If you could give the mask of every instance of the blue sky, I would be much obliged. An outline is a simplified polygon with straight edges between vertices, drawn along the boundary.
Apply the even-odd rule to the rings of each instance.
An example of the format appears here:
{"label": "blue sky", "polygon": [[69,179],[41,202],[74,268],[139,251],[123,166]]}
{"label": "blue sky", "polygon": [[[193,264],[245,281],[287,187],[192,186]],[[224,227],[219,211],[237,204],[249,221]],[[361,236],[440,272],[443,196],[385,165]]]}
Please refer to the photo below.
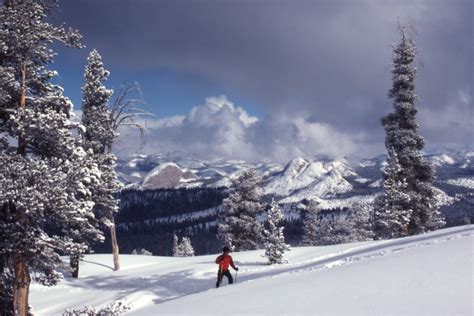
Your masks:
{"label": "blue sky", "polygon": [[[107,61],[104,57],[104,65],[111,73],[106,83],[107,87],[114,89],[124,82],[130,83],[137,82],[140,86],[146,103],[143,107],[157,117],[164,117],[187,114],[192,107],[203,103],[207,96],[225,95],[239,104],[245,104],[248,112],[254,116],[263,117],[264,113],[263,107],[255,105],[252,101],[241,98],[238,92],[217,82],[210,80],[204,76],[195,73],[183,71],[175,71],[163,67],[147,70],[122,69],[119,65],[107,65]],[[59,55],[55,58],[54,67],[60,70],[59,75],[54,81],[65,89],[65,93],[72,101],[76,110],[80,110],[82,99],[81,87],[83,83],[84,68],[89,50],[87,47],[81,50],[71,50],[57,45],[56,50]]]}
{"label": "blue sky", "polygon": [[[420,97],[418,101],[420,132],[427,142],[426,151],[473,149],[473,59],[474,53],[472,20],[473,2],[469,0],[384,0],[380,1],[368,0],[293,0],[256,1],[240,0],[76,0],[62,2],[52,20],[80,29],[87,49],[79,51],[61,48],[55,66],[60,74],[59,81],[78,109],[83,70],[88,52],[97,48],[111,74],[108,87],[118,86],[123,81],[140,83],[148,109],[156,117],[147,121],[148,142],[144,152],[153,153],[180,152],[212,159],[222,157],[230,158],[287,160],[299,156],[327,155],[337,157],[356,155],[370,157],[384,152],[384,132],[379,119],[393,109],[387,95],[391,82],[392,45],[399,40],[398,23],[407,23],[414,27],[414,38],[418,47],[416,90]],[[136,143],[136,134],[126,132],[121,141],[125,153],[128,145]]]}

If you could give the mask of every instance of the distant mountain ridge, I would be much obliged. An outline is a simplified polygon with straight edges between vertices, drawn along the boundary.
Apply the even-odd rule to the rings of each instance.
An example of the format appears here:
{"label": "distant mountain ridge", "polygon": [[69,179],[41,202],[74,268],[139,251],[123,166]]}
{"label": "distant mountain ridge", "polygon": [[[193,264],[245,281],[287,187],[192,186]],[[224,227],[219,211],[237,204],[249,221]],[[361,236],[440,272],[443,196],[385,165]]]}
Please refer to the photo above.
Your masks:
{"label": "distant mountain ridge", "polygon": [[[281,204],[297,203],[309,199],[318,200],[326,206],[351,204],[355,197],[367,198],[380,190],[382,171],[386,157],[382,155],[371,159],[340,159],[334,160],[319,157],[314,159],[299,157],[291,160],[285,165],[270,161],[254,162],[248,162],[241,160],[228,160],[222,159],[210,161],[176,155],[133,155],[127,160],[120,160],[117,169],[121,180],[128,188],[143,189],[162,189],[204,187],[229,187],[232,181],[243,169],[250,168],[255,169],[263,178],[263,195],[274,197]],[[445,153],[425,156],[437,167],[437,184],[447,185],[469,190],[473,189],[474,175],[474,152],[467,152]],[[445,193],[439,192],[446,195],[443,199],[449,202],[449,196]]]}

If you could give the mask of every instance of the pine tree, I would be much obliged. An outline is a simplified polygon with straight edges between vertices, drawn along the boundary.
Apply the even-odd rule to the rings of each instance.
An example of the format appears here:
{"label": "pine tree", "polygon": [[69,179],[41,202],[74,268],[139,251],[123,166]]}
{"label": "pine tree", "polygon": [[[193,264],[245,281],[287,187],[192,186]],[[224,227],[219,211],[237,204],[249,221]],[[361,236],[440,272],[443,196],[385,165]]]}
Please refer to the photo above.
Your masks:
{"label": "pine tree", "polygon": [[97,164],[87,158],[72,132],[76,126],[70,122],[72,104],[63,94],[62,88],[50,83],[56,72],[47,69],[55,54],[49,46],[54,42],[61,42],[71,47],[81,47],[79,33],[74,30],[66,30],[46,22],[48,15],[53,7],[45,1],[7,0],[0,6],[0,88],[1,92],[0,103],[0,216],[3,237],[0,241],[0,253],[4,260],[3,272],[10,271],[13,275],[12,289],[15,312],[22,316],[28,314],[28,296],[31,279],[30,271],[34,270],[37,281],[47,285],[57,284],[60,276],[56,269],[62,262],[59,255],[72,245],[82,246],[83,242],[75,241],[77,231],[84,230],[96,239],[102,239],[91,210],[93,203],[89,185],[97,173]]}
{"label": "pine tree", "polygon": [[[415,82],[416,70],[414,64],[417,51],[416,46],[409,32],[408,26],[400,27],[401,39],[400,43],[394,47],[392,77],[393,84],[388,96],[393,100],[394,111],[381,119],[386,132],[386,147],[388,151],[393,148],[401,168],[397,175],[389,176],[395,183],[402,183],[406,180],[406,187],[403,191],[410,199],[408,205],[398,204],[394,209],[402,209],[404,213],[410,214],[410,221],[408,225],[408,233],[412,235],[436,229],[444,225],[436,199],[436,192],[433,185],[434,177],[434,166],[424,158],[421,152],[424,146],[424,141],[418,132],[418,125],[416,121],[416,114],[418,110],[416,106]],[[387,212],[382,210],[378,213]]]}
{"label": "pine tree", "polygon": [[116,192],[122,187],[118,179],[115,170],[116,157],[112,152],[112,144],[118,135],[115,130],[113,117],[109,107],[109,99],[113,92],[105,87],[104,83],[110,73],[104,68],[100,54],[95,49],[88,55],[88,62],[85,69],[83,92],[82,117],[82,123],[85,129],[83,136],[85,147],[89,149],[96,160],[100,161],[101,180],[101,184],[94,193],[94,200],[95,204],[94,211],[101,220],[110,230],[113,254],[114,270],[119,270],[120,266],[119,261],[119,251],[118,242],[116,236],[114,216],[118,209],[118,202],[115,196]]}
{"label": "pine tree", "polygon": [[181,243],[179,247],[180,249],[181,256],[194,256],[194,250],[193,248],[189,237],[183,237]]}
{"label": "pine tree", "polygon": [[236,179],[232,181],[231,192],[228,198],[223,201],[223,205],[218,217],[218,238],[224,243],[236,251],[249,250],[257,249],[262,239],[262,226],[256,217],[262,212],[263,207],[260,201],[261,197],[260,189],[261,177],[257,175],[254,170],[244,170]]}
{"label": "pine tree", "polygon": [[408,235],[408,226],[410,222],[412,211],[410,207],[410,197],[407,193],[407,183],[402,174],[402,169],[398,161],[397,154],[393,148],[390,148],[388,153],[387,164],[384,168],[383,173],[383,190],[381,194],[376,200],[376,206],[374,229],[377,238],[384,239],[403,237]]}
{"label": "pine tree", "polygon": [[320,236],[318,229],[318,223],[319,219],[318,218],[320,209],[319,207],[319,203],[315,201],[309,201],[309,202],[304,212],[303,221],[303,229],[302,246],[313,246],[318,244]]}
{"label": "pine tree", "polygon": [[178,238],[176,234],[174,234],[173,237],[173,246],[172,250],[173,252],[173,256],[175,257],[179,256],[179,242]]}
{"label": "pine tree", "polygon": [[174,234],[173,241],[173,256],[175,257],[179,257],[194,256],[194,250],[193,248],[189,237],[183,237],[180,243],[176,234]]}
{"label": "pine tree", "polygon": [[88,148],[92,148],[95,154],[102,154],[106,152],[107,148],[111,146],[117,135],[113,128],[113,122],[109,108],[109,99],[112,95],[113,91],[106,88],[104,84],[110,74],[104,67],[101,56],[96,50],[92,50],[87,59],[88,62],[85,69],[84,78],[84,85],[82,88],[83,95],[82,114],[82,122],[85,127],[84,137]]}
{"label": "pine tree", "polygon": [[284,258],[284,252],[291,248],[285,243],[285,239],[283,233],[284,227],[279,226],[283,219],[283,215],[277,203],[273,199],[267,214],[268,229],[264,229],[264,235],[265,255],[268,259],[268,264],[280,264],[286,262]]}

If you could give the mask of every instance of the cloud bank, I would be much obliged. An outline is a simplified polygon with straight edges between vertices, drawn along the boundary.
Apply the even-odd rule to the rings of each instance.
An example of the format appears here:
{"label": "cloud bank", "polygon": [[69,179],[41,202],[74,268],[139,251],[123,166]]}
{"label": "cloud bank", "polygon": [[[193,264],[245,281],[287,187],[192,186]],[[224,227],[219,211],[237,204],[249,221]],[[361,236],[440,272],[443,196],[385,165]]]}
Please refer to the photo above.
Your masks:
{"label": "cloud bank", "polygon": [[[332,157],[340,157],[356,154],[362,147],[365,152],[373,150],[370,144],[365,143],[364,135],[345,134],[326,123],[309,121],[304,113],[295,113],[290,116],[271,116],[259,119],[248,114],[242,107],[235,106],[226,96],[208,97],[202,105],[193,107],[187,115],[148,120],[142,124],[146,125],[147,139],[143,153],[159,153],[180,152],[207,159],[224,158],[230,158],[250,160],[262,160],[267,159],[275,161],[284,162],[298,156],[328,155]],[[122,138],[116,148],[119,154],[128,154],[131,150],[136,149],[137,139],[136,131],[125,129],[121,131]]]}
{"label": "cloud bank", "polygon": [[[397,21],[410,23],[416,31],[415,40],[419,49],[417,86],[420,131],[426,140],[427,148],[472,148],[474,46],[473,19],[474,2],[470,0],[368,0],[308,1],[304,0],[244,1],[211,0],[193,1],[168,0],[152,1],[122,0],[107,1],[82,0],[63,2],[63,19],[81,30],[89,48],[98,48],[108,64],[124,73],[138,70],[155,71],[166,69],[186,76],[202,78],[262,107],[267,116],[259,121],[243,125],[236,108],[225,107],[217,110],[205,105],[183,118],[166,119],[157,124],[169,124],[158,129],[156,148],[171,148],[173,138],[181,148],[186,137],[195,141],[187,143],[194,152],[236,155],[261,153],[260,148],[287,156],[292,152],[318,152],[324,148],[335,154],[355,151],[367,157],[377,147],[382,153],[384,137],[379,118],[392,110],[391,101],[386,97],[392,81],[390,73],[392,52],[391,44],[399,40]],[[174,124],[179,122],[184,131],[179,132]],[[335,140],[335,148],[331,147],[328,138]],[[210,139],[217,147],[205,146]]]}

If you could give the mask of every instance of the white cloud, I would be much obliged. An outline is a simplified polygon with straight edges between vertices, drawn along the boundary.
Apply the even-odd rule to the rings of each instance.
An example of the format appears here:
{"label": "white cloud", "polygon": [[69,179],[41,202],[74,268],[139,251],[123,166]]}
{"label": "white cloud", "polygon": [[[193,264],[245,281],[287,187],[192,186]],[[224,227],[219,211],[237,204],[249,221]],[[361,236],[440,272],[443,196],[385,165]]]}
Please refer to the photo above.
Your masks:
{"label": "white cloud", "polygon": [[[146,121],[147,131],[147,140],[144,153],[158,153],[179,152],[209,159],[222,158],[234,158],[252,160],[268,159],[284,162],[297,156],[310,156],[320,154],[335,156],[341,156],[353,154],[360,149],[360,135],[352,135],[344,134],[328,124],[308,121],[303,113],[289,115],[281,113],[261,120],[247,113],[242,107],[236,106],[224,96],[207,98],[204,104],[193,108],[187,116],[177,116]],[[130,130],[121,131],[122,138],[117,148],[120,154],[127,153],[137,148],[137,133]]]}

